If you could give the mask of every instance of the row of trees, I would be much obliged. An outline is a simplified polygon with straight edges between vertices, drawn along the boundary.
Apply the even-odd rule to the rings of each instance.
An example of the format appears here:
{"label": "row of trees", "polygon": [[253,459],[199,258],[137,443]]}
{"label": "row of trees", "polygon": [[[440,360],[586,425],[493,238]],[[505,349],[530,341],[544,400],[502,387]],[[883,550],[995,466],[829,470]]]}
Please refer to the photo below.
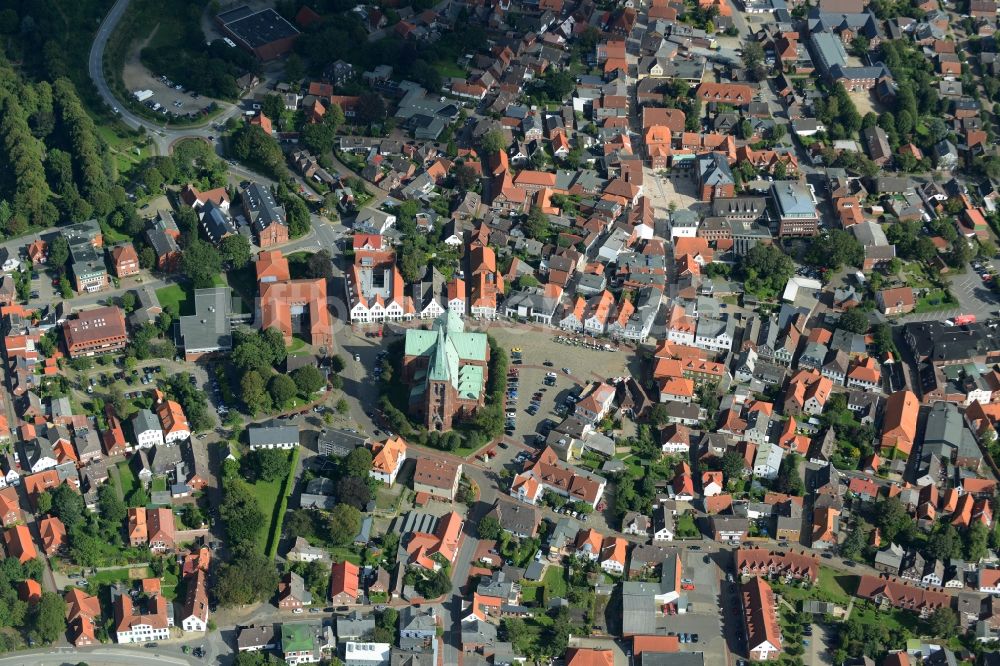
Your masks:
{"label": "row of trees", "polygon": [[272,594],[277,584],[277,573],[272,561],[263,554],[258,547],[258,536],[267,526],[266,518],[249,484],[241,477],[239,462],[228,460],[224,463],[222,479],[223,499],[218,512],[222,519],[227,543],[233,555],[229,563],[222,567],[215,589],[217,599],[221,605],[241,605],[265,600]]}

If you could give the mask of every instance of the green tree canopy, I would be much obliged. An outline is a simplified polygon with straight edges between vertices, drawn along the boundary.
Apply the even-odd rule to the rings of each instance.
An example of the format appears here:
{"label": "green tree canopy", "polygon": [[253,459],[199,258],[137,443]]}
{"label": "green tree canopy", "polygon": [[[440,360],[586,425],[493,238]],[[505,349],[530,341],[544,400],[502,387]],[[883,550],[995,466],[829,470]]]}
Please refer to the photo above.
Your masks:
{"label": "green tree canopy", "polygon": [[221,257],[219,252],[210,244],[200,239],[194,239],[183,252],[181,263],[181,270],[193,283],[195,288],[209,288],[214,286],[214,282],[221,270]]}
{"label": "green tree canopy", "polygon": [[308,365],[294,370],[291,375],[296,386],[301,393],[306,396],[311,396],[317,391],[325,385],[325,378],[318,368],[312,365]]}
{"label": "green tree canopy", "polygon": [[249,264],[251,260],[251,246],[249,240],[244,236],[240,234],[233,234],[223,238],[220,244],[220,252],[223,259],[231,264],[236,270],[241,269]]}
{"label": "green tree canopy", "polygon": [[478,528],[478,534],[479,538],[489,540],[495,540],[499,539],[502,532],[501,526],[498,520],[491,516],[486,516],[479,521]]}
{"label": "green tree canopy", "polygon": [[352,542],[357,535],[361,528],[361,513],[356,507],[341,502],[332,509],[326,518],[331,542],[338,545],[344,545]]}

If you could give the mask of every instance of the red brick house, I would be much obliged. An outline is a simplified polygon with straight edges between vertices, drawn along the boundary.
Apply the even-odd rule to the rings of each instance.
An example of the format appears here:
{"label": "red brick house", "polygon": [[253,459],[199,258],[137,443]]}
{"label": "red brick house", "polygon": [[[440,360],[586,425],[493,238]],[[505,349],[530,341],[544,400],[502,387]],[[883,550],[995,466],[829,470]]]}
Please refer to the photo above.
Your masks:
{"label": "red brick house", "polygon": [[113,268],[116,276],[120,278],[137,274],[140,269],[138,256],[132,243],[127,243],[112,248],[111,253]]}

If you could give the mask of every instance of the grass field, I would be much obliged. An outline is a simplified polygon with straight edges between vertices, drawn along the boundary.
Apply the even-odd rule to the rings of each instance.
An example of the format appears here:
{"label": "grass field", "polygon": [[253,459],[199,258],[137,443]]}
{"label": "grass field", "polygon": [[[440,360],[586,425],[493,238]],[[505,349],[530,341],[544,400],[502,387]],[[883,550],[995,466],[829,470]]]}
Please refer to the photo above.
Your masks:
{"label": "grass field", "polygon": [[292,342],[287,349],[287,354],[290,356],[307,355],[310,353],[306,342],[297,336],[293,336]]}
{"label": "grass field", "polygon": [[166,307],[171,304],[177,313],[182,314],[191,314],[185,309],[189,299],[187,291],[180,284],[172,284],[172,285],[155,290],[161,307]]}
{"label": "grass field", "polygon": [[152,491],[167,491],[167,485],[166,478],[161,476],[162,477],[157,477],[152,480]]}
{"label": "grass field", "polygon": [[127,461],[123,461],[117,464],[121,481],[121,489],[123,497],[127,498],[138,485],[138,480]]}
{"label": "grass field", "polygon": [[[280,493],[284,479],[269,482],[258,481],[250,486],[264,515],[269,528],[274,524],[276,510],[280,502]],[[267,552],[272,529],[265,529],[258,534],[258,545],[261,552]]]}
{"label": "grass field", "polygon": [[857,588],[858,578],[854,576],[839,574],[833,570],[826,567],[820,567],[818,580],[815,585],[807,588],[779,583],[775,583],[775,588],[785,598],[790,601],[799,601],[812,599],[845,605],[849,603],[852,592]]}
{"label": "grass field", "polygon": [[[117,582],[127,581],[131,579],[130,573],[136,568],[132,567],[122,567],[98,572],[94,575],[87,578],[88,582],[92,586]],[[136,578],[143,578],[150,577],[152,574],[148,567],[140,567],[141,575]]]}
{"label": "grass field", "polygon": [[347,547],[339,546],[330,549],[331,558],[336,562],[349,561],[360,566],[361,562],[361,556],[353,550]]}
{"label": "grass field", "polygon": [[919,298],[914,309],[916,313],[926,312],[930,312],[954,307],[955,301],[947,291],[940,289],[934,289],[927,293],[927,295]]}
{"label": "grass field", "polygon": [[547,598],[551,599],[565,596],[568,590],[568,586],[564,576],[564,571],[561,567],[555,566],[549,566],[546,570],[542,581],[546,589]]}
{"label": "grass field", "polygon": [[[176,311],[181,315],[190,315],[194,313],[194,302],[193,295],[194,289],[192,285],[186,282],[182,285],[176,283],[156,290],[156,294],[161,306],[165,307],[170,304],[176,307]],[[223,286],[227,286],[227,280],[221,275],[216,275],[213,279],[213,286],[219,287]]]}
{"label": "grass field", "polygon": [[287,504],[286,499],[291,489],[298,460],[298,449],[291,453],[291,463],[288,477],[270,482],[259,481],[250,485],[267,522],[268,529],[261,531],[258,535],[258,545],[262,553],[272,553],[281,535],[281,529]]}

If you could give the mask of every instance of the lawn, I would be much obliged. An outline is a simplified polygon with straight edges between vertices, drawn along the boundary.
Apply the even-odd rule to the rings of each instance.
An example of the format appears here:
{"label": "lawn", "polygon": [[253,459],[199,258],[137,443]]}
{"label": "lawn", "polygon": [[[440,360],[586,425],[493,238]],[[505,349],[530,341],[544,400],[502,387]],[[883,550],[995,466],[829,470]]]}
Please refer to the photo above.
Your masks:
{"label": "lawn", "polygon": [[[99,572],[87,578],[89,585],[94,586],[131,580],[130,573],[134,568],[132,567],[123,567]],[[141,567],[141,578],[151,577],[152,573],[148,567]]]}
{"label": "lawn", "polygon": [[839,575],[833,570],[826,567],[820,567],[818,581],[810,587],[803,587],[793,584],[784,584],[777,581],[772,581],[772,586],[786,599],[791,602],[801,601],[811,599],[835,603],[846,606],[850,602],[851,592],[856,589],[858,580],[856,576],[844,575]]}
{"label": "lawn", "polygon": [[522,603],[526,605],[533,604],[541,605],[544,600],[543,598],[544,586],[539,584],[522,583],[521,592]]}
{"label": "lawn", "polygon": [[677,516],[676,527],[676,533],[678,538],[690,537],[691,538],[697,538],[701,536],[694,519],[693,515],[689,513],[685,513]]}
{"label": "lawn", "polygon": [[[194,288],[190,283],[186,282],[183,286],[176,283],[156,290],[156,294],[161,306],[165,307],[169,304],[173,305],[179,315],[189,315],[194,314],[194,301],[193,296]],[[219,287],[228,286],[225,278],[221,275],[217,275],[213,277],[213,286]]]}
{"label": "lawn", "polygon": [[343,546],[330,548],[330,554],[332,559],[337,562],[345,561],[349,561],[360,566],[361,562],[361,556],[351,548]]}
{"label": "lawn", "polygon": [[546,594],[548,599],[563,597],[567,594],[568,589],[568,585],[564,575],[565,571],[563,568],[555,566],[549,566],[546,570],[542,581],[546,589]]}
{"label": "lawn", "polygon": [[291,462],[288,477],[270,482],[258,481],[250,486],[265,517],[268,526],[268,530],[262,530],[258,535],[258,545],[263,553],[267,554],[275,549],[281,534],[281,529],[287,504],[287,497],[294,479],[299,453],[297,449],[291,453]]}
{"label": "lawn", "polygon": [[167,487],[166,478],[161,476],[157,476],[152,481],[152,491],[166,491]]}
{"label": "lawn", "polygon": [[193,299],[189,299],[189,293],[180,284],[174,284],[156,290],[156,295],[161,307],[165,308],[169,305],[173,306],[175,312],[181,314],[192,314],[184,307],[190,301],[193,308]]}
{"label": "lawn", "polygon": [[268,529],[261,530],[258,534],[257,540],[260,551],[266,554],[271,537],[273,527],[277,518],[275,514],[280,504],[280,492],[285,479],[280,479],[270,482],[258,481],[250,486],[264,515]]}
{"label": "lawn", "polygon": [[287,355],[292,356],[304,356],[310,353],[308,345],[304,340],[297,336],[293,336],[291,344],[287,347]]}
{"label": "lawn", "polygon": [[467,71],[456,63],[448,60],[442,60],[434,63],[434,67],[443,78],[455,77],[460,78],[464,78],[468,75]]}
{"label": "lawn", "polygon": [[164,597],[170,600],[176,599],[178,590],[179,580],[178,576],[168,569],[164,571],[162,578],[161,587]]}
{"label": "lawn", "polygon": [[927,312],[931,312],[949,308],[955,306],[955,301],[951,294],[945,290],[941,289],[933,289],[923,296],[919,298],[914,309],[916,313]]}
{"label": "lawn", "polygon": [[138,486],[139,482],[133,471],[126,460],[117,464],[119,472],[121,484],[121,491],[124,498],[127,498]]}
{"label": "lawn", "polygon": [[121,233],[113,228],[108,224],[101,224],[102,237],[104,242],[109,245],[114,245],[132,241],[131,237]]}

